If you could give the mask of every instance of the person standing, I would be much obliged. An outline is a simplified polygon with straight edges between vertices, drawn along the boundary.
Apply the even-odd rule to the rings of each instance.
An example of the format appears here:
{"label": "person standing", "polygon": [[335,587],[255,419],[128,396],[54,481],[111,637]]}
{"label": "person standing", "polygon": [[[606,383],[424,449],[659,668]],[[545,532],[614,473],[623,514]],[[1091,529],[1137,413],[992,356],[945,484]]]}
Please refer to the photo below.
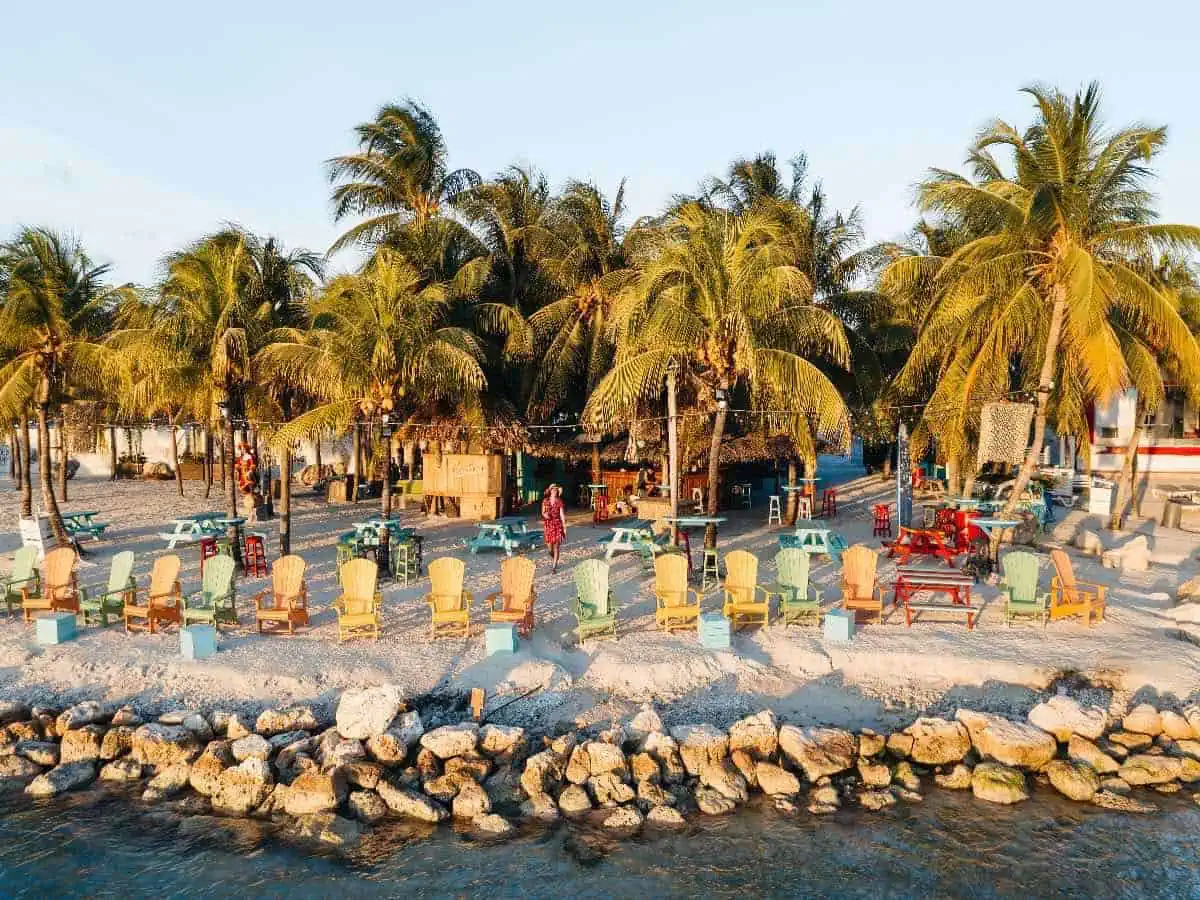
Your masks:
{"label": "person standing", "polygon": [[563,489],[556,484],[551,484],[545,492],[541,510],[544,532],[544,539],[550,550],[553,562],[552,571],[556,572],[560,554],[560,547],[565,538],[566,529],[565,506],[561,498]]}

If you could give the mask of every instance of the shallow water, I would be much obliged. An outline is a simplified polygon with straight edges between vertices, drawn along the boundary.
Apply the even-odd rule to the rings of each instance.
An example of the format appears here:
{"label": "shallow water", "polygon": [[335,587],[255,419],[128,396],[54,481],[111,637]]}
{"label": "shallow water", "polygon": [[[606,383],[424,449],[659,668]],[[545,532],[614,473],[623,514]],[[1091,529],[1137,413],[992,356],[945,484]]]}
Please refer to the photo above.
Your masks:
{"label": "shallow water", "polygon": [[1186,798],[1156,798],[1164,810],[1152,816],[1134,816],[1068,803],[1043,792],[1016,808],[997,807],[940,790],[918,805],[900,805],[875,815],[845,810],[830,818],[782,817],[769,808],[754,808],[726,818],[698,821],[682,833],[615,844],[587,829],[564,825],[530,829],[512,842],[478,843],[445,827],[431,831],[394,822],[374,832],[353,854],[307,853],[269,834],[269,826],[237,820],[189,819],[94,793],[36,805],[17,798],[0,804],[0,892],[5,896],[371,896],[458,896],[482,892],[497,896],[576,897],[738,895],[750,890],[768,896],[982,896],[1200,897],[1200,811]]}

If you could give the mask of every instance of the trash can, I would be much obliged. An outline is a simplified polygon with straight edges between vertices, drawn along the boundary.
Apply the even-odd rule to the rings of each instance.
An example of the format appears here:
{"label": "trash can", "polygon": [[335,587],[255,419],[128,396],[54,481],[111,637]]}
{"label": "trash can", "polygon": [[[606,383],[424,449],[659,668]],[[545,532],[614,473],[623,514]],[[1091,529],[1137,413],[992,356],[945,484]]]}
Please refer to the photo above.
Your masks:
{"label": "trash can", "polygon": [[1167,500],[1164,504],[1161,520],[1162,526],[1177,529],[1181,528],[1181,522],[1183,506],[1180,502],[1172,500]]}

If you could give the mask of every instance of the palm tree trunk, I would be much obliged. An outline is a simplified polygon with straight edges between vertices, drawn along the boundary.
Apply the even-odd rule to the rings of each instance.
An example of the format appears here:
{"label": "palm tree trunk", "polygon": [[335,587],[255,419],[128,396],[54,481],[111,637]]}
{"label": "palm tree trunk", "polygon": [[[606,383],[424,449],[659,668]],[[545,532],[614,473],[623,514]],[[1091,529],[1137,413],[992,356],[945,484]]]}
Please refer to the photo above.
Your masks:
{"label": "palm tree trunk", "polygon": [[225,492],[227,484],[227,452],[232,449],[228,444],[223,433],[219,441],[220,487],[222,493]]}
{"label": "palm tree trunk", "polygon": [[321,445],[321,437],[319,433],[315,438],[314,442],[315,462],[317,470],[317,477],[319,481],[323,476],[322,454]]}
{"label": "palm tree trunk", "polygon": [[204,434],[205,436],[205,450],[204,473],[205,483],[204,498],[208,499],[210,495],[213,484],[214,450],[214,443],[212,437],[211,429],[206,425]]}
{"label": "palm tree trunk", "polygon": [[385,431],[382,437],[384,452],[383,478],[381,492],[381,503],[384,520],[391,517],[392,496],[390,473],[390,469],[392,458],[392,436]]}
{"label": "palm tree trunk", "polygon": [[31,441],[29,429],[29,410],[22,408],[19,429],[22,446],[22,478],[21,513],[24,518],[29,518],[33,517],[32,494],[32,472]]}
{"label": "palm tree trunk", "polygon": [[[707,508],[709,516],[715,516],[718,510],[719,488],[719,455],[727,418],[727,409],[719,404],[715,418],[708,462],[708,497]],[[716,547],[716,524],[708,524],[705,534],[705,548]],[[721,390],[727,393],[729,389],[728,383],[721,382]]]}
{"label": "palm tree trunk", "polygon": [[[790,526],[795,526],[798,509],[798,495],[796,491],[792,490],[787,492],[786,504],[787,502],[786,520]],[[797,461],[793,458],[788,460],[787,475],[787,485],[792,486],[797,483],[798,473]]]}
{"label": "palm tree trunk", "polygon": [[64,414],[58,418],[59,430],[59,460],[60,464],[59,473],[59,483],[61,498],[64,502],[68,501],[68,479],[67,464],[69,457],[69,449],[68,430]]}
{"label": "palm tree trunk", "polygon": [[12,453],[11,458],[10,473],[17,490],[23,490],[23,479],[24,475],[23,464],[23,456],[20,437],[20,431],[15,423],[12,429]]}
{"label": "palm tree trunk", "polygon": [[1145,413],[1140,407],[1136,409],[1135,426],[1127,444],[1121,472],[1118,482],[1116,495],[1113,499],[1113,504],[1110,510],[1109,529],[1115,531],[1122,530],[1125,516],[1124,512],[1126,503],[1131,498],[1132,492],[1134,465],[1143,430],[1140,424]]}
{"label": "palm tree trunk", "polygon": [[353,426],[352,434],[354,474],[351,481],[352,493],[351,502],[357,503],[358,497],[358,491],[361,478],[362,459],[360,426],[356,422]]}
{"label": "palm tree trunk", "polygon": [[[230,517],[237,517],[238,513],[238,507],[237,498],[238,488],[237,479],[231,470],[229,480],[228,501],[228,505],[227,509]],[[225,430],[225,440],[231,451],[231,465],[233,461],[232,450],[234,446],[234,428],[232,418],[226,421]],[[231,539],[235,538],[231,533]]]}
{"label": "palm tree trunk", "polygon": [[281,555],[286,555],[290,553],[291,518],[290,514],[291,486],[290,472],[291,468],[291,445],[283,447],[280,460],[279,538]]}
{"label": "palm tree trunk", "polygon": [[591,451],[591,475],[593,484],[600,484],[601,472],[600,445],[597,442],[592,444]]}
{"label": "palm tree trunk", "polygon": [[169,424],[170,436],[171,463],[177,485],[178,495],[183,498],[184,492],[183,477],[179,462],[177,434],[175,424]]}
{"label": "palm tree trunk", "polygon": [[60,546],[68,546],[70,542],[65,530],[55,496],[49,450],[49,439],[48,403],[39,403],[37,407],[39,447],[39,473],[44,511],[47,516],[54,535]]}
{"label": "palm tree trunk", "polygon": [[115,481],[119,478],[118,463],[117,442],[116,431],[115,427],[111,426],[108,428],[109,434],[109,447],[110,481]]}
{"label": "palm tree trunk", "polygon": [[1033,439],[1004,508],[1000,517],[1007,519],[1013,516],[1021,495],[1029,483],[1039,460],[1044,442],[1048,403],[1053,386],[1053,381],[1065,312],[1066,289],[1060,285],[1054,288],[1054,301],[1037,392]]}

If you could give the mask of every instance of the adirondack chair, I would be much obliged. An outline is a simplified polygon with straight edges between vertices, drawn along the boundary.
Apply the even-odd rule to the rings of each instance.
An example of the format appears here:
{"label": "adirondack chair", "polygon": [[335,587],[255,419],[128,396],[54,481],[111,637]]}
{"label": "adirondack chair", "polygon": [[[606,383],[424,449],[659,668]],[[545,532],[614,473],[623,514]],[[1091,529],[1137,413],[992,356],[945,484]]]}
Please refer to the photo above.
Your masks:
{"label": "adirondack chair", "polygon": [[582,562],[573,569],[577,595],[572,607],[578,623],[576,630],[580,644],[589,637],[606,635],[616,638],[616,605],[609,587],[610,566],[605,560],[589,559]]}
{"label": "adirondack chair", "polygon": [[1006,623],[1010,626],[1017,617],[1025,617],[1041,621],[1044,626],[1048,618],[1047,600],[1048,594],[1038,594],[1038,559],[1034,554],[1023,551],[1008,552],[1002,559],[1003,575],[1000,588],[1006,599]]}
{"label": "adirondack chair", "polygon": [[110,566],[110,573],[107,584],[80,588],[80,614],[85,625],[97,620],[102,627],[107,627],[110,623],[110,615],[114,623],[121,620],[124,606],[137,586],[132,573],[134,562],[134,553],[130,551],[122,551],[113,556]]}
{"label": "adirondack chair", "polygon": [[700,599],[698,593],[687,586],[687,558],[680,554],[662,554],[654,562],[655,576],[656,622],[660,628],[668,632],[682,628],[695,628],[700,611]]}
{"label": "adirondack chair", "polygon": [[367,559],[356,559],[343,565],[340,572],[342,594],[333,602],[338,621],[338,643],[348,638],[369,636],[377,640],[381,631],[382,594],[377,588],[378,568],[376,563]]}
{"label": "adirondack chair", "polygon": [[44,574],[38,591],[28,587],[22,589],[22,609],[25,622],[31,622],[35,613],[45,611],[67,611],[79,613],[79,599],[75,568],[77,556],[74,547],[61,547],[46,553],[43,564]]}
{"label": "adirondack chair", "polygon": [[15,553],[11,570],[8,575],[0,577],[0,587],[3,591],[8,617],[12,616],[15,607],[20,605],[23,589],[29,589],[36,594],[40,589],[40,575],[37,568],[38,548],[33,546],[21,546]]}
{"label": "adirondack chair", "polygon": [[758,624],[766,626],[769,620],[770,597],[757,581],[758,560],[755,555],[742,549],[725,554],[724,560],[726,571],[723,587],[724,601],[723,612],[734,629],[747,625]]}
{"label": "adirondack chair", "polygon": [[184,599],[182,605],[182,618],[185,625],[191,622],[202,622],[217,625],[222,624],[239,625],[236,607],[235,562],[232,556],[219,554],[208,559],[204,567],[201,590]]}
{"label": "adirondack chair", "polygon": [[876,575],[878,554],[874,549],[862,544],[856,544],[843,553],[842,586],[842,604],[844,609],[854,612],[857,619],[859,613],[873,614],[877,623],[882,623],[883,600],[883,591],[878,583]]}
{"label": "adirondack chair", "polygon": [[463,588],[465,573],[465,562],[453,557],[442,557],[430,563],[428,567],[432,590],[424,598],[431,611],[431,639],[445,636],[466,638],[470,632],[469,611],[474,601],[473,594]]}
{"label": "adirondack chair", "polygon": [[521,636],[528,636],[534,626],[534,606],[536,599],[534,584],[536,564],[526,557],[509,557],[501,565],[501,590],[488,595],[486,602],[491,612],[491,621],[495,623],[515,623]]}
{"label": "adirondack chair", "polygon": [[307,605],[307,588],[304,579],[306,563],[299,555],[292,554],[276,559],[272,566],[272,586],[257,593],[254,599],[256,625],[259,633],[265,633],[265,624],[270,623],[286,623],[289,634],[293,634],[296,625],[309,625]]}
{"label": "adirondack chair", "polygon": [[[145,620],[145,626],[151,634],[156,634],[158,622],[181,622],[182,591],[178,578],[181,562],[177,555],[171,554],[156,559],[151,572],[148,589],[143,591],[135,589],[127,598],[122,611],[126,633],[135,627],[132,620]],[[139,603],[139,596],[145,601]]]}
{"label": "adirondack chair", "polygon": [[1081,616],[1086,624],[1091,625],[1093,614],[1099,622],[1104,620],[1106,586],[1094,583],[1080,582],[1075,579],[1070,558],[1064,551],[1056,549],[1050,553],[1057,574],[1052,578],[1048,614],[1049,619],[1053,620],[1077,615]]}
{"label": "adirondack chair", "polygon": [[780,607],[785,627],[791,624],[820,624],[821,591],[810,584],[810,555],[798,549],[786,549],[778,552],[775,557],[778,574],[778,581],[766,588],[767,593],[779,597]]}

